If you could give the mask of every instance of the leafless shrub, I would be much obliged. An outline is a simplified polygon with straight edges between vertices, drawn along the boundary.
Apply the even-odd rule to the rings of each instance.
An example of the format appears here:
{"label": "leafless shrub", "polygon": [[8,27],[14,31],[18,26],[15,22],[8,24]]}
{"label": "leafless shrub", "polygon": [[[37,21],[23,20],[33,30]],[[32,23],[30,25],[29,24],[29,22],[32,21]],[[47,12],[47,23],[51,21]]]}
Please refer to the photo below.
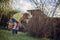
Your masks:
{"label": "leafless shrub", "polygon": [[33,36],[40,37],[53,37],[54,36],[55,38],[56,34],[56,30],[58,29],[55,29],[59,27],[55,27],[59,24],[57,23],[60,23],[59,19],[60,20],[59,18],[50,18],[43,14],[44,13],[39,10],[31,10],[28,12],[31,12],[33,16],[27,25],[27,29],[29,33]]}

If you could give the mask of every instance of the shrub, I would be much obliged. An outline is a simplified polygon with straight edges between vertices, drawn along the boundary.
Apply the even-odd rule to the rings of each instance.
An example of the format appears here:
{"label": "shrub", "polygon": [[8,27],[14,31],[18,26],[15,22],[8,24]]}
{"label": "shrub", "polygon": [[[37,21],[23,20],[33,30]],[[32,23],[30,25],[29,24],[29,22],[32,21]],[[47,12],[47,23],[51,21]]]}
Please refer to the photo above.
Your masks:
{"label": "shrub", "polygon": [[54,39],[57,33],[56,32],[57,29],[55,29],[59,27],[55,27],[59,24],[57,23],[60,23],[59,19],[60,20],[59,18],[50,18],[43,14],[44,13],[39,10],[31,10],[28,12],[31,12],[33,16],[27,25],[27,27],[26,27],[30,35],[38,37],[54,37]]}

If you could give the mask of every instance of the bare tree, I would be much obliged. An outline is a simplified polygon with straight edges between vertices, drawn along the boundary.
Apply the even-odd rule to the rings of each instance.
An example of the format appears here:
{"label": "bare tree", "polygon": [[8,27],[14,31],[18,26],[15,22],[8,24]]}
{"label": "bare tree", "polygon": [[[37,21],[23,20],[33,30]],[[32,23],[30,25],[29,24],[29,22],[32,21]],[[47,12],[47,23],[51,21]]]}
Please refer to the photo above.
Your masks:
{"label": "bare tree", "polygon": [[58,0],[55,6],[55,10],[54,8],[52,16],[53,17],[56,10],[60,3],[60,0]]}
{"label": "bare tree", "polygon": [[[48,1],[47,0],[29,0],[32,2],[37,6],[36,8],[40,9],[42,11],[44,12],[45,11],[45,8],[44,7],[49,5],[46,4],[46,1],[47,1],[48,4],[48,1],[50,1],[50,0],[48,0]],[[51,11],[49,11],[48,12],[47,11],[44,13],[49,16],[51,15],[52,18],[55,15],[56,10],[59,4],[60,4],[60,0],[53,0],[55,3],[52,4],[56,4],[51,7],[54,7],[54,8],[52,8],[53,10],[50,9]],[[49,4],[50,6],[51,4]],[[38,6],[38,5],[40,5]],[[52,2],[52,1],[51,1]],[[47,8],[48,9],[48,8]]]}

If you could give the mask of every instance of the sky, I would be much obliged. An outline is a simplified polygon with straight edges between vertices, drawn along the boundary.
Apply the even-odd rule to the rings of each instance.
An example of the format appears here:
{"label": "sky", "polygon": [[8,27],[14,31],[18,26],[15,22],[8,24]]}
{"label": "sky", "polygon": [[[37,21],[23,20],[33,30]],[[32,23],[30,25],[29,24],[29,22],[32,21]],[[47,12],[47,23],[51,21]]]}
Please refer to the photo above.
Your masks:
{"label": "sky", "polygon": [[13,5],[12,3],[13,9],[14,9],[26,12],[28,10],[35,9],[36,5],[35,7],[34,3],[28,0],[13,0]]}
{"label": "sky", "polygon": [[[32,1],[33,0],[13,0],[13,6],[12,4],[13,8],[13,9],[25,11],[26,10],[34,9],[36,6],[33,1],[32,3]],[[42,1],[41,5],[42,4],[49,6],[53,6],[56,5],[56,2],[53,0],[40,0]],[[40,3],[41,2],[38,2],[38,6]],[[56,0],[56,1],[57,1],[58,0]]]}

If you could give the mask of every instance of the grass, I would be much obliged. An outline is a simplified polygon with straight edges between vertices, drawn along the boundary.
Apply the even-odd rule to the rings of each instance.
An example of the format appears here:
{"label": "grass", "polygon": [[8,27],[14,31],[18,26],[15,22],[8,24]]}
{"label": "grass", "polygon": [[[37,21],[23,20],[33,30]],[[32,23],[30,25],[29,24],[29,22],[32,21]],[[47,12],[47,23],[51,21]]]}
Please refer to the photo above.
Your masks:
{"label": "grass", "polygon": [[11,32],[11,31],[4,30],[0,30],[0,40],[48,40],[50,39],[42,38],[35,38],[28,35],[26,34],[28,33],[19,32],[17,36],[14,36]]}

